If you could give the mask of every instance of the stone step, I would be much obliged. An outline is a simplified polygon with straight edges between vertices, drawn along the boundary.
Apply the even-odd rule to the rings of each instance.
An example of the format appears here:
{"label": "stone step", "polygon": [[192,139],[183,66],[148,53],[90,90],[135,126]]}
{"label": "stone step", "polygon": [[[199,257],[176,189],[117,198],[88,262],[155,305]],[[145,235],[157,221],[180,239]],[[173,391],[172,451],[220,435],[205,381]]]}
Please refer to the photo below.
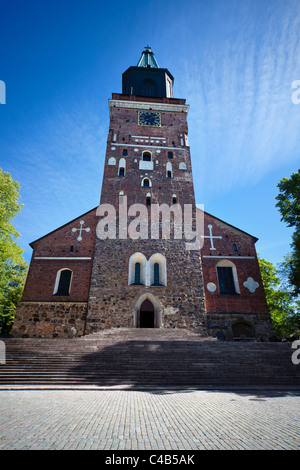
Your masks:
{"label": "stone step", "polygon": [[6,349],[6,364],[0,365],[0,385],[46,385],[88,385],[104,386],[119,385],[142,386],[153,385],[158,386],[251,385],[287,385],[300,386],[300,366],[294,365],[291,360],[292,350],[288,343],[220,342],[211,338],[204,338],[187,330],[131,329],[113,329],[74,339],[31,339],[13,338],[5,339]]}

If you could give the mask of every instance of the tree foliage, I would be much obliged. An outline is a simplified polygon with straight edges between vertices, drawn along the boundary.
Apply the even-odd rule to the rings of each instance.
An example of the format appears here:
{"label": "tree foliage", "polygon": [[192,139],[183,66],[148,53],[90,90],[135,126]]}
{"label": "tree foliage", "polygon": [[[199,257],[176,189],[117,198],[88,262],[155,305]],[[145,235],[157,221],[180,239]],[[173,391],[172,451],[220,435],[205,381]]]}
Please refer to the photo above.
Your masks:
{"label": "tree foliage", "polygon": [[17,304],[21,298],[27,271],[27,265],[23,258],[23,250],[17,245],[16,240],[20,235],[14,226],[11,221],[19,214],[22,206],[18,201],[19,197],[20,186],[18,182],[14,181],[9,173],[0,169],[0,334],[9,334],[14,320]]}
{"label": "tree foliage", "polygon": [[300,293],[300,169],[298,172],[292,174],[290,178],[284,178],[279,182],[278,187],[280,192],[276,198],[277,202],[275,207],[278,207],[282,217],[281,219],[290,227],[294,227],[294,232],[292,236],[291,252],[288,263],[285,267],[286,272],[290,283],[293,287],[292,294],[297,297]]}
{"label": "tree foliage", "polygon": [[[271,263],[263,259],[258,258],[261,274],[268,306],[272,321],[276,336],[281,339],[286,339],[294,335],[299,335],[300,331],[300,300],[295,300],[291,292],[286,287],[288,282],[285,275],[284,267],[284,262],[281,264],[279,270]],[[288,257],[285,258],[285,263],[288,263]]]}

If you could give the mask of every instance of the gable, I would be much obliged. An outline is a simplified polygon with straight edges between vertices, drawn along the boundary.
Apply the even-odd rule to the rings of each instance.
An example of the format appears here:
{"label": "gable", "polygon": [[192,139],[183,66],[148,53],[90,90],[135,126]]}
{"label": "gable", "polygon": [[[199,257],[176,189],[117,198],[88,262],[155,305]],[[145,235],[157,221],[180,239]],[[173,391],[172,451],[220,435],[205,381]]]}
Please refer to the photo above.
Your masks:
{"label": "gable", "polygon": [[202,247],[202,255],[234,256],[256,256],[255,244],[258,239],[246,232],[237,228],[230,224],[204,211],[204,213],[198,208],[196,209],[202,213],[204,223],[201,229]]}
{"label": "gable", "polygon": [[83,214],[51,232],[29,244],[33,248],[35,257],[39,257],[64,256],[65,253],[68,256],[79,256],[79,252],[83,255],[92,254],[94,247],[95,237],[97,220],[96,215],[96,208]]}

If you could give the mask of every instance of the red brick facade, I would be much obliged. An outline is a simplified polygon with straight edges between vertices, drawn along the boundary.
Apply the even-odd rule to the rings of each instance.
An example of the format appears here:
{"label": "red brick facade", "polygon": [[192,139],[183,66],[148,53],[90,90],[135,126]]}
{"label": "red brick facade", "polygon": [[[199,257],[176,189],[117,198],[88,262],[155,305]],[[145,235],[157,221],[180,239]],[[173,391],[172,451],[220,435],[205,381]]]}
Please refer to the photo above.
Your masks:
{"label": "red brick facade", "polygon": [[[234,325],[239,323],[244,330],[248,330],[248,334],[255,334],[257,338],[264,338],[269,335],[272,330],[255,247],[256,238],[216,218],[209,214],[205,213],[204,218],[204,235],[210,238],[210,232],[208,226],[211,226],[211,232],[214,237],[223,237],[210,239],[206,238],[201,251],[207,319],[209,332],[213,335],[217,334],[231,340],[235,336]],[[235,288],[236,292],[232,295],[221,293],[220,288],[220,281],[218,277],[218,266],[229,266],[235,273]]]}
{"label": "red brick facade", "polygon": [[[68,223],[62,227],[32,243],[33,252],[26,284],[23,293],[22,301],[32,301],[59,302],[63,301],[74,302],[87,302],[89,293],[90,279],[94,252],[96,223],[96,209],[93,210]],[[64,297],[55,297],[54,292],[57,273],[62,269],[70,269],[72,273],[71,287],[69,295]],[[77,239],[79,235],[78,231],[74,232],[71,229],[80,227],[80,221],[84,221],[83,228],[91,228],[88,233],[83,231],[80,243]]]}

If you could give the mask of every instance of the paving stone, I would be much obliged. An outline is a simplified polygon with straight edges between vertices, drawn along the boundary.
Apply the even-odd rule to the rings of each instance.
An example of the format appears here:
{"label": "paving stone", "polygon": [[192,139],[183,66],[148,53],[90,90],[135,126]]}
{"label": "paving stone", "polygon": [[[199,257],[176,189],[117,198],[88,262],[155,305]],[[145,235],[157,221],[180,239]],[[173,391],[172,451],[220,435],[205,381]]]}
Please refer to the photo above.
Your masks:
{"label": "paving stone", "polygon": [[203,391],[199,390],[179,391],[129,391],[39,390],[0,390],[1,407],[0,428],[0,450],[40,449],[45,450],[77,449],[118,450],[176,450],[229,449],[264,450],[268,449],[289,450],[300,450],[300,393],[284,391]]}

